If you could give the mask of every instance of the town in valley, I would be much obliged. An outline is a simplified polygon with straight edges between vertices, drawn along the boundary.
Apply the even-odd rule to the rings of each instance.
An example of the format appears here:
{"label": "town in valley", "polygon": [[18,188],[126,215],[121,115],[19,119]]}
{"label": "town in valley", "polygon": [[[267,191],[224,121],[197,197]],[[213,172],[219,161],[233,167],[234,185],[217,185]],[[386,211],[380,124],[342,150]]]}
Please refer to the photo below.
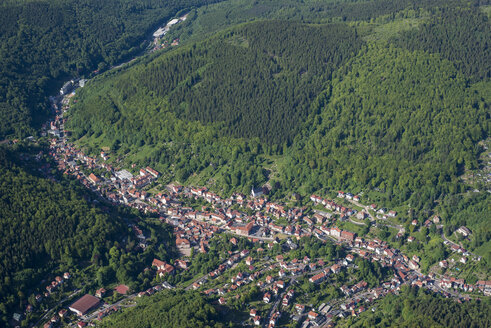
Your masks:
{"label": "town in valley", "polygon": [[[371,230],[383,227],[397,230],[397,238],[404,239],[404,244],[419,243],[417,239],[402,226],[396,223],[397,212],[372,203],[364,204],[363,195],[340,191],[331,193],[331,197],[312,194],[301,208],[268,200],[268,187],[256,186],[248,196],[237,192],[224,198],[205,187],[180,185],[176,183],[165,185],[159,183],[160,173],[151,167],[116,168],[110,151],[103,151],[96,157],[89,156],[68,141],[64,115],[69,109],[75,83],[83,87],[84,81],[70,82],[71,90],[65,85],[59,97],[52,97],[52,106],[56,116],[44,126],[42,134],[50,139],[49,154],[38,153],[37,160],[44,155],[49,156],[59,172],[72,177],[99,197],[99,201],[133,208],[159,222],[171,225],[180,257],[170,262],[155,258],[147,264],[145,271],[151,271],[154,278],[152,287],[144,290],[132,290],[124,284],[99,288],[92,294],[81,295],[80,289],[61,288],[72,279],[71,272],[54,273],[34,296],[40,304],[62,290],[67,297],[57,305],[64,304],[62,309],[55,312],[53,308],[45,310],[41,321],[45,327],[56,327],[62,321],[72,326],[83,327],[93,325],[113,313],[135,305],[138,299],[169,289],[197,290],[218,306],[238,303],[247,293],[246,316],[239,319],[244,326],[275,327],[293,321],[304,327],[331,327],[340,318],[356,316],[365,311],[377,311],[376,301],[389,294],[396,294],[405,286],[417,287],[462,301],[491,295],[491,281],[481,280],[471,284],[454,274],[460,267],[479,262],[481,257],[470,252],[441,234],[449,254],[448,258],[437,263],[424,273],[420,267],[421,257],[417,255],[410,256],[386,241],[372,237]],[[207,273],[189,276],[185,274],[194,265],[193,258],[218,246],[227,250],[220,253],[219,264]],[[415,219],[412,223],[412,233],[422,228],[442,231],[443,227],[438,216],[434,215],[421,223]],[[142,252],[148,247],[148,232],[141,228],[138,222],[128,221]],[[361,267],[382,273],[376,280],[366,281],[360,273]],[[473,233],[463,225],[454,232],[465,238]],[[302,256],[305,243],[316,249]],[[27,305],[25,312],[40,311],[35,306]],[[43,167],[46,175],[50,176],[50,163]],[[294,194],[294,201],[301,196]],[[186,275],[186,281],[178,278]],[[357,227],[355,232],[348,227]],[[16,313],[18,320],[23,316]]]}

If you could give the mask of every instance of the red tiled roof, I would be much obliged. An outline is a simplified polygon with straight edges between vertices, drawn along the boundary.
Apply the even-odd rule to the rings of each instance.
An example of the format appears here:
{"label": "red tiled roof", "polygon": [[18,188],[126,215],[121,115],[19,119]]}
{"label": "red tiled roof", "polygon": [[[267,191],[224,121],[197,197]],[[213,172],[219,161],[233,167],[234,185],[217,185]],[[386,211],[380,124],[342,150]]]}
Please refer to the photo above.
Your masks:
{"label": "red tiled roof", "polygon": [[114,290],[118,293],[124,295],[129,291],[129,287],[125,285],[119,285],[114,288]]}
{"label": "red tiled roof", "polygon": [[160,268],[164,266],[165,266],[166,263],[158,259],[154,259],[152,263],[152,266],[156,266],[154,267]]}
{"label": "red tiled roof", "polygon": [[81,298],[71,305],[70,308],[72,311],[74,310],[81,313],[82,315],[86,313],[91,309],[96,306],[100,303],[100,301],[97,297],[87,294]]}

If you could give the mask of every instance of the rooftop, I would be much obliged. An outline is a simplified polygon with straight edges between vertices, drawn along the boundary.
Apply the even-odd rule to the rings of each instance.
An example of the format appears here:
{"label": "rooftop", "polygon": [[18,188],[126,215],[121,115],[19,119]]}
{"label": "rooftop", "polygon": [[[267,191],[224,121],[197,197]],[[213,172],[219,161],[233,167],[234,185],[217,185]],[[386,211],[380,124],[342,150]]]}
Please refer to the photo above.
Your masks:
{"label": "rooftop", "polygon": [[82,314],[82,315],[86,313],[91,309],[99,304],[100,300],[100,299],[94,296],[87,294],[86,294],[70,306],[70,310]]}

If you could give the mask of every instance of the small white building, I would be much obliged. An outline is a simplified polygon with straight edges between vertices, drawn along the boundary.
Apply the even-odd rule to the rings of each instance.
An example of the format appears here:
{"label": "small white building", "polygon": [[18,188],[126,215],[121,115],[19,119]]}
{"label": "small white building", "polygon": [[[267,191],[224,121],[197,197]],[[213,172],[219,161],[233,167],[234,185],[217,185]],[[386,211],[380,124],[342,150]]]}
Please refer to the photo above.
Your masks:
{"label": "small white building", "polygon": [[456,232],[460,233],[461,234],[465,237],[469,236],[471,233],[471,232],[467,227],[463,226],[461,226]]}

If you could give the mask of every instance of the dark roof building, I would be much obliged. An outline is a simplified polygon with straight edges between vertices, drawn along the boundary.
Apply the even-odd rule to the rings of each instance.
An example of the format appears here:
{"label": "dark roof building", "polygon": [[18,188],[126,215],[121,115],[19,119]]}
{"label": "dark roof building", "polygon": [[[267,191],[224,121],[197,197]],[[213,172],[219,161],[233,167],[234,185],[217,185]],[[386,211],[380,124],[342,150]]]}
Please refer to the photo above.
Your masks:
{"label": "dark roof building", "polygon": [[258,197],[262,195],[263,195],[263,191],[262,187],[253,188],[255,187],[253,187],[251,191],[251,194],[253,198]]}
{"label": "dark roof building", "polygon": [[100,304],[100,299],[94,296],[87,294],[81,298],[71,305],[69,308],[73,313],[74,311],[77,315],[81,316],[85,314],[90,310],[94,308]]}

